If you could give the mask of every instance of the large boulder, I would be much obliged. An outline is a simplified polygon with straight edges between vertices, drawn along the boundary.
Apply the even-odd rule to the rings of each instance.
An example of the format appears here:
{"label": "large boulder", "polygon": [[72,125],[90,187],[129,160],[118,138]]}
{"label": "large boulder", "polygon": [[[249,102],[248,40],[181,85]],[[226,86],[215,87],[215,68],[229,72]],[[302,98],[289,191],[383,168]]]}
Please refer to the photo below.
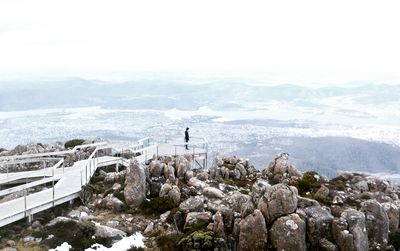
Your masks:
{"label": "large boulder", "polygon": [[168,193],[168,197],[169,197],[176,203],[174,204],[179,204],[181,197],[181,193],[179,187],[175,185],[173,185],[171,190]]}
{"label": "large boulder", "polygon": [[124,203],[120,200],[117,198],[112,195],[114,194],[108,194],[107,196],[102,199],[102,206],[107,209],[111,210],[115,212],[121,212],[124,208]]}
{"label": "large boulder", "polygon": [[257,179],[253,184],[251,189],[253,202],[256,203],[257,203],[264,194],[269,187],[270,189],[271,185],[266,180],[262,179]]}
{"label": "large boulder", "polygon": [[232,195],[228,196],[226,200],[231,207],[234,212],[236,212],[240,213],[242,208],[242,205],[251,199],[251,196],[235,191]]}
{"label": "large boulder", "polygon": [[95,224],[95,232],[94,236],[98,238],[110,238],[113,240],[119,240],[125,237],[126,237],[126,233],[120,230],[106,226],[98,224]]}
{"label": "large boulder", "polygon": [[262,214],[259,210],[255,210],[254,213],[241,220],[238,226],[239,236],[239,240],[237,248],[238,251],[246,251],[261,250],[265,250],[267,246],[268,236],[266,225],[264,218]]}
{"label": "large boulder", "polygon": [[204,197],[200,196],[193,196],[195,197],[190,197],[181,203],[180,202],[179,208],[185,211],[195,212],[199,212],[203,211],[204,207]]}
{"label": "large boulder", "polygon": [[306,223],[307,221],[307,233],[308,239],[311,245],[316,247],[319,245],[319,241],[324,238],[331,239],[331,228],[332,222],[334,218],[328,211],[321,207],[309,207],[304,209],[303,209],[305,213],[307,218]]}
{"label": "large boulder", "polygon": [[144,169],[139,163],[136,159],[131,159],[130,164],[126,169],[126,173],[124,193],[126,203],[129,207],[134,208],[138,206],[145,200],[146,192],[146,177]]}
{"label": "large boulder", "polygon": [[156,160],[151,162],[148,168],[149,169],[149,173],[151,177],[160,177],[164,170],[164,164],[161,164],[160,161]]}
{"label": "large boulder", "polygon": [[200,226],[198,225],[207,226],[210,221],[212,217],[212,216],[211,212],[191,212],[187,214],[185,222],[184,227],[185,230],[189,230],[193,228],[192,227],[196,226],[196,227]]}
{"label": "large boulder", "polygon": [[224,193],[219,189],[214,187],[205,187],[203,190],[203,194],[205,197],[217,199],[221,199],[225,197]]}
{"label": "large boulder", "polygon": [[340,218],[335,218],[332,224],[332,231],[333,237],[340,250],[353,251],[364,251],[369,250],[368,238],[368,234],[366,228],[366,224],[365,217],[364,213],[358,211],[353,209],[347,209],[341,214]]}
{"label": "large boulder", "polygon": [[190,179],[189,179],[187,183],[190,186],[192,186],[196,188],[197,189],[202,189],[209,186],[206,182],[200,180],[195,177],[194,177]]}
{"label": "large boulder", "polygon": [[185,157],[181,156],[177,156],[175,160],[176,174],[177,172],[176,176],[177,178],[182,179],[185,177],[185,173],[189,170],[191,169],[191,165],[189,161]]}
{"label": "large boulder", "polygon": [[213,222],[214,220],[212,227],[213,225],[212,230],[216,233],[221,237],[225,239],[226,238],[224,222],[223,215],[221,211],[217,211],[213,217]]}
{"label": "large boulder", "polygon": [[297,200],[298,193],[295,187],[282,184],[277,184],[266,190],[266,191],[259,201],[257,207],[263,214],[267,221],[267,222],[272,223],[276,219],[281,216],[287,215],[295,212],[297,207]]}
{"label": "large boulder", "polygon": [[399,223],[400,211],[399,204],[395,203],[387,202],[386,203],[382,203],[382,205],[388,216],[389,222],[389,229],[391,233],[392,233],[396,232],[399,228]]}
{"label": "large boulder", "polygon": [[366,223],[368,233],[370,248],[376,249],[378,250],[385,249],[388,243],[389,219],[385,210],[383,206],[378,202],[374,200],[369,200],[361,203],[361,211],[365,213]]}
{"label": "large boulder", "polygon": [[163,184],[160,189],[159,193],[159,197],[165,196],[169,194],[168,193],[172,190],[172,186],[171,184],[167,182],[168,183]]}
{"label": "large boulder", "polygon": [[247,202],[242,205],[241,211],[240,213],[242,218],[244,218],[248,215],[253,213],[255,209],[255,207],[252,201],[253,200],[248,200]]}
{"label": "large boulder", "polygon": [[272,226],[270,232],[272,245],[278,251],[290,250],[291,251],[302,251],[306,250],[306,223],[302,220],[298,214],[290,214],[292,215],[285,216],[277,219]]}

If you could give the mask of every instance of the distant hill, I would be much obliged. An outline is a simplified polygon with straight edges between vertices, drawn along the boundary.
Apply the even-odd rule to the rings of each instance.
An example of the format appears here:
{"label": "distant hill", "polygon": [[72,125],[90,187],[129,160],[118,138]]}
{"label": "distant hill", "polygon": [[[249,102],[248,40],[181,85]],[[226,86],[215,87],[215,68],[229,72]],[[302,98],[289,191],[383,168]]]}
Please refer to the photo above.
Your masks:
{"label": "distant hill", "polygon": [[[269,160],[273,159],[276,154],[280,152],[286,152],[290,154],[298,168],[303,171],[310,170],[314,170],[331,178],[337,176],[339,172],[344,170],[354,172],[371,172],[376,173],[380,172],[395,173],[400,173],[400,147],[384,143],[363,140],[345,137],[277,137],[264,141],[259,145],[247,144],[240,149],[236,154],[243,156],[247,156],[255,162],[259,168],[263,168],[267,165]],[[255,151],[259,153],[254,155]]]}
{"label": "distant hill", "polygon": [[105,106],[110,108],[133,109],[159,109],[164,110],[174,108],[185,110],[197,109],[202,106],[207,106],[219,110],[238,108],[243,104],[271,101],[287,101],[301,107],[321,107],[321,100],[328,98],[343,97],[348,97],[360,104],[383,104],[400,100],[400,86],[370,84],[348,87],[335,86],[320,88],[311,88],[292,84],[257,86],[249,85],[245,80],[241,82],[226,80],[219,80],[215,82],[207,82],[196,84],[191,84],[182,80],[151,79],[139,80],[117,83],[106,83],[101,81],[80,79],[69,79],[69,80],[49,82],[43,81],[20,82],[10,81],[0,81],[0,86],[3,90],[0,94],[0,111],[7,111],[33,109],[91,106]]}

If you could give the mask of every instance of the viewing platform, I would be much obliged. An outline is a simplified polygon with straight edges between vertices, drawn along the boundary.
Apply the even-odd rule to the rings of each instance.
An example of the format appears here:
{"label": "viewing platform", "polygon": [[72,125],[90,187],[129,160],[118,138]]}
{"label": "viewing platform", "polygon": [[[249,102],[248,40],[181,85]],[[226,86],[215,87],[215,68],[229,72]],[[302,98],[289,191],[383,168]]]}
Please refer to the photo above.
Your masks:
{"label": "viewing platform", "polygon": [[[77,198],[84,200],[82,189],[89,183],[91,178],[98,168],[111,165],[115,165],[117,170],[120,165],[127,167],[130,163],[130,159],[135,158],[142,165],[154,157],[163,156],[169,156],[190,155],[192,162],[192,168],[207,168],[208,154],[208,144],[206,140],[201,138],[193,138],[188,145],[189,150],[187,150],[185,144],[179,144],[171,137],[167,137],[160,143],[156,142],[149,138],[139,140],[136,144],[123,149],[117,149],[111,144],[104,142],[76,146],[72,150],[0,157],[0,166],[2,171],[0,177],[0,227],[25,218],[30,224],[34,214],[38,213],[64,203],[69,202]],[[67,167],[64,162],[67,155],[75,154],[84,149],[90,150],[91,154],[86,159],[78,160],[71,166]],[[13,166],[34,162],[41,163],[41,168],[36,170],[15,172]],[[28,194],[29,189],[42,186],[43,190]],[[48,161],[55,162],[53,166],[45,166]],[[5,196],[9,197],[4,201]]]}

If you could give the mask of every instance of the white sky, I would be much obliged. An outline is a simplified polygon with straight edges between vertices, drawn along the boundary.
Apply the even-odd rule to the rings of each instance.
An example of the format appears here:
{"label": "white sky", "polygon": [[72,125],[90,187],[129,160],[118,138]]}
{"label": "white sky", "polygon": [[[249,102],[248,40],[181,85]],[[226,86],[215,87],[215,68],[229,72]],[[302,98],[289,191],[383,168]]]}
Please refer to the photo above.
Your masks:
{"label": "white sky", "polygon": [[278,76],[285,76],[289,79],[303,78],[310,81],[350,81],[359,80],[395,82],[400,80],[400,1],[339,0],[333,1],[283,1],[266,1],[204,0],[200,1],[182,0],[141,1],[63,0],[0,0],[0,78],[22,78],[30,76],[59,76],[103,78],[124,73],[169,71],[174,72],[208,71],[227,72],[262,72]]}

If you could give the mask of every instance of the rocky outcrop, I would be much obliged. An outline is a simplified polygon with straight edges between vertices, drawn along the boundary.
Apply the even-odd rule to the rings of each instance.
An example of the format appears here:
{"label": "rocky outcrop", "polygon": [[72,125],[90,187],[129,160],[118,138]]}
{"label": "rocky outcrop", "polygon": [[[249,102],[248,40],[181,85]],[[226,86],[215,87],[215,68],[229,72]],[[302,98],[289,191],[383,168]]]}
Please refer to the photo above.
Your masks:
{"label": "rocky outcrop", "polygon": [[253,177],[257,171],[251,163],[247,160],[240,159],[234,156],[228,157],[226,158],[221,156],[217,156],[214,161],[212,166],[210,169],[210,179],[218,178],[225,179],[225,180],[230,179],[238,180],[245,179],[249,177]]}
{"label": "rocky outcrop", "polygon": [[[127,168],[117,172],[112,168],[105,168],[96,172],[86,190],[92,191],[92,195],[88,197],[87,206],[72,210],[66,218],[60,218],[53,224],[78,224],[77,228],[87,232],[99,239],[116,240],[139,231],[145,234],[148,250],[173,250],[177,248],[192,250],[291,250],[327,251],[397,250],[396,238],[399,234],[400,204],[400,190],[388,182],[363,174],[345,172],[331,181],[314,172],[300,173],[293,165],[288,154],[279,154],[264,171],[255,170],[250,161],[233,156],[229,157],[216,156],[212,167],[208,170],[192,170],[190,156],[155,156],[143,166],[133,159]],[[37,232],[48,227],[40,218],[27,232]],[[93,232],[92,221],[96,222],[97,235]],[[71,163],[76,160],[76,156],[71,156]],[[43,245],[45,240],[34,240]]]}
{"label": "rocky outcrop", "polygon": [[126,175],[124,193],[125,200],[128,206],[132,208],[138,207],[146,198],[146,177],[145,172],[143,168],[136,159],[132,159],[128,168],[127,167]]}
{"label": "rocky outcrop", "polygon": [[289,180],[293,178],[301,177],[302,175],[300,171],[295,167],[289,157],[289,153],[280,153],[274,160],[270,162],[267,168],[263,172],[263,176],[267,177],[268,179],[273,181],[274,183],[283,182],[286,180]]}

